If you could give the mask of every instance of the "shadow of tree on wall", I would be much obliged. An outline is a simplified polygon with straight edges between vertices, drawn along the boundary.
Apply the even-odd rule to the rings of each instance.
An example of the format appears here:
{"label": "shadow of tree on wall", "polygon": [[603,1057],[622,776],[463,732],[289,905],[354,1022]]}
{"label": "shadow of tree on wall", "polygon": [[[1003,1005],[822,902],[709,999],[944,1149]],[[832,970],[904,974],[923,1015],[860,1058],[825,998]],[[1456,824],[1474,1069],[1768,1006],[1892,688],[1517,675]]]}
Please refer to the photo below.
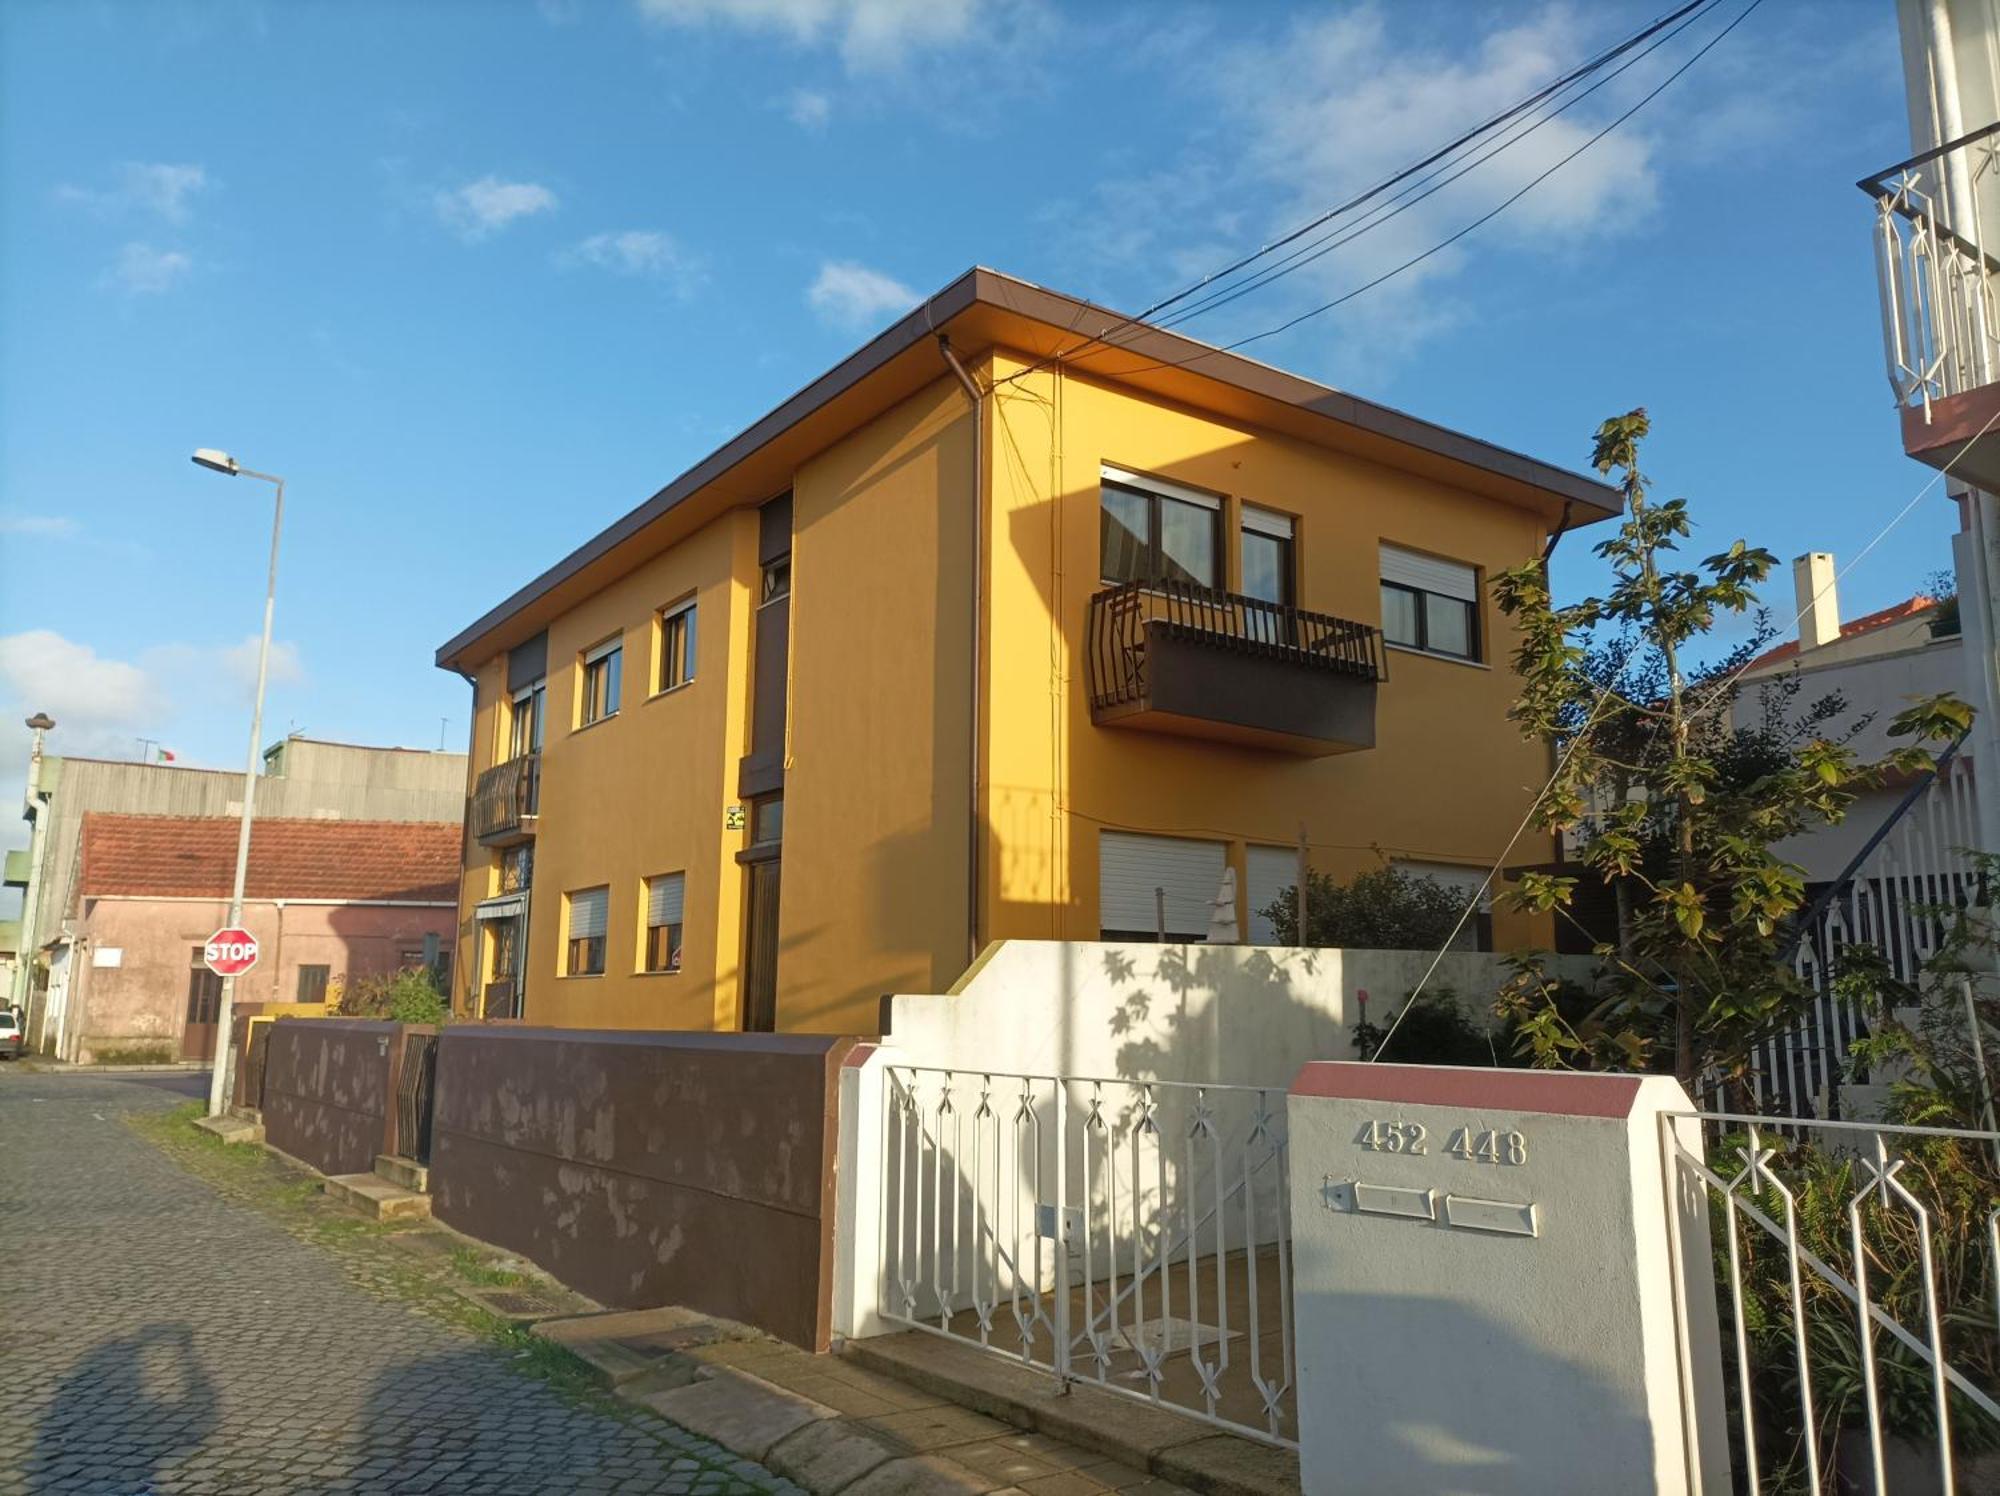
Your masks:
{"label": "shadow of tree on wall", "polygon": [[[1245,1084],[1285,1086],[1305,1060],[1350,1057],[1351,1049],[1344,1032],[1344,1015],[1305,1002],[1294,990],[1294,973],[1316,977],[1323,961],[1319,952],[1302,948],[1279,960],[1266,949],[1194,944],[1158,945],[1151,972],[1143,972],[1129,948],[1107,948],[1100,954],[1104,974],[1120,994],[1106,1021],[1108,1033],[1122,1040],[1115,1059],[1119,1077],[1134,1080],[1196,1078],[1190,1052],[1206,1048],[1212,1061],[1256,1043],[1257,1033],[1323,1033],[1330,1042],[1284,1055],[1288,1070],[1253,1077],[1210,1068],[1214,1078]],[[1230,1007],[1222,1010],[1226,990]]]}
{"label": "shadow of tree on wall", "polygon": [[202,1446],[219,1426],[219,1393],[194,1348],[192,1330],[185,1322],[157,1322],[98,1345],[62,1380],[35,1433],[37,1453],[56,1457],[39,1463],[28,1488],[32,1493],[77,1490],[75,1461],[99,1490],[127,1492],[150,1491],[161,1472]]}

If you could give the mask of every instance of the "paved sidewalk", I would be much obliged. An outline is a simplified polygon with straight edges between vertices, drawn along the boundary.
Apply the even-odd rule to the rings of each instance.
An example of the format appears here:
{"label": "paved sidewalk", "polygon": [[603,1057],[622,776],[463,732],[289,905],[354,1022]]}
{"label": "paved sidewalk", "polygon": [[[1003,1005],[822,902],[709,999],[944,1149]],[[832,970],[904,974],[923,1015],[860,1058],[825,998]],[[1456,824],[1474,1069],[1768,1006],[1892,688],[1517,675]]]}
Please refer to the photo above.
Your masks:
{"label": "paved sidewalk", "polygon": [[569,1401],[546,1384],[514,1372],[491,1343],[355,1286],[331,1253],[293,1237],[264,1215],[228,1201],[130,1129],[121,1113],[178,1104],[185,1088],[156,1077],[101,1078],[0,1072],[0,1358],[9,1417],[0,1496],[59,1493],[251,1495],[255,1493],[795,1492],[798,1488],[663,1420],[626,1419]]}

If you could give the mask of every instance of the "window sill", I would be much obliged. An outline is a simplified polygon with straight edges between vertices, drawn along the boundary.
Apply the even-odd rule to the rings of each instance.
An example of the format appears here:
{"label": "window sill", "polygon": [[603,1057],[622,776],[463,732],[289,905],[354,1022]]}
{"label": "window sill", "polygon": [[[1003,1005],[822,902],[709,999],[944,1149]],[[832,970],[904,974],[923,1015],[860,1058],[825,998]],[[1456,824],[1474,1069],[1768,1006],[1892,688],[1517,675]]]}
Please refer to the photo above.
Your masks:
{"label": "window sill", "polygon": [[656,970],[650,969],[641,969],[634,974],[643,977],[677,977],[682,975],[682,968]]}
{"label": "window sill", "polygon": [[601,980],[607,974],[603,972],[592,973],[588,972],[565,972],[558,975],[558,980]]}
{"label": "window sill", "polygon": [[1384,646],[1386,650],[1457,666],[1489,671],[1494,667],[1485,661],[1470,659],[1392,642],[1385,639]]}
{"label": "window sill", "polygon": [[694,677],[687,680],[654,692],[647,699],[648,704],[688,691],[696,682]]}
{"label": "window sill", "polygon": [[619,714],[616,710],[601,717],[586,723],[582,723],[572,729],[572,735],[584,732],[612,721],[616,720]]}

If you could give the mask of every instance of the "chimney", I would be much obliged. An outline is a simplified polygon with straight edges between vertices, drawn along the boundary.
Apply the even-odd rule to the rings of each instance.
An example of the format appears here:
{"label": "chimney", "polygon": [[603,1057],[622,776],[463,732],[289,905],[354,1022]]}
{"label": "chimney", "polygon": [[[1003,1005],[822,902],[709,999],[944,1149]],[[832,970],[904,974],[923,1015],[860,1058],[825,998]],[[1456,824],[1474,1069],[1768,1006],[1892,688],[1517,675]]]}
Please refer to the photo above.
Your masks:
{"label": "chimney", "polygon": [[1841,624],[1835,577],[1835,561],[1832,553],[1812,552],[1797,558],[1793,564],[1798,620],[1799,643],[1802,653],[1839,640]]}

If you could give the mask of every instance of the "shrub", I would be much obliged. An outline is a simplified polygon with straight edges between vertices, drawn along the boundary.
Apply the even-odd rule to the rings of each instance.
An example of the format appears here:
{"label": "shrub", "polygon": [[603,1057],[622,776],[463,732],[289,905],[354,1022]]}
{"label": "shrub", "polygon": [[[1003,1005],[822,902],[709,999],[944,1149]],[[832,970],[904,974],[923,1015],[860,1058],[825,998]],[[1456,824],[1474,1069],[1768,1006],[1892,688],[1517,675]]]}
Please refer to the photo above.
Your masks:
{"label": "shrub", "polygon": [[1360,874],[1344,885],[1319,872],[1309,873],[1307,940],[1299,941],[1296,888],[1288,887],[1262,913],[1272,921],[1278,944],[1338,948],[1435,950],[1449,943],[1466,906],[1464,896],[1433,879],[1390,867]]}
{"label": "shrub", "polygon": [[340,1016],[390,1019],[397,1022],[435,1025],[449,1021],[449,1005],[435,985],[428,969],[407,968],[391,974],[342,979],[337,1010]]}

